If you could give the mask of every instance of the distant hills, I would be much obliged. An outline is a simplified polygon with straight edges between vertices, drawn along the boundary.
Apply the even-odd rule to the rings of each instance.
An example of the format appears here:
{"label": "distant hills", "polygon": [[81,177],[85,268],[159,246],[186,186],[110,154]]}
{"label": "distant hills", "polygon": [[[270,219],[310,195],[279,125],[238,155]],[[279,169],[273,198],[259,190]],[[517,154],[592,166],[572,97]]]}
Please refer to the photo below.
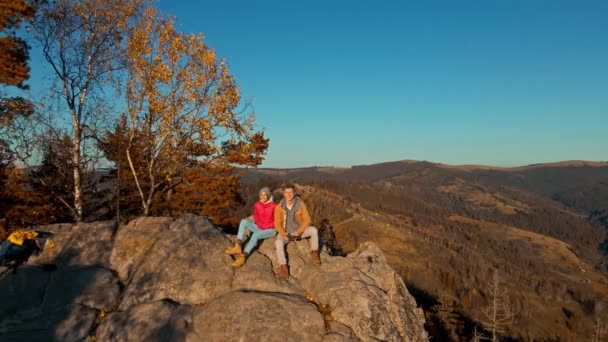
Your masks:
{"label": "distant hills", "polygon": [[[413,168],[428,167],[434,167],[457,171],[480,172],[484,171],[509,172],[509,173],[528,172],[535,170],[559,169],[582,170],[579,168],[608,168],[608,162],[573,160],[548,163],[534,164],[512,168],[483,165],[452,165],[425,161],[407,160],[402,160],[368,165],[357,165],[350,167],[333,167],[323,166],[319,167],[289,168],[258,168],[246,169],[246,175],[244,181],[246,182],[266,176],[294,179],[304,179],[309,180],[318,179],[345,178],[352,179],[385,178]],[[598,172],[603,174],[603,170]]]}
{"label": "distant hills", "polygon": [[251,193],[261,184],[277,187],[284,182],[294,182],[300,185],[302,197],[309,202],[315,224],[326,218],[332,222],[338,239],[347,252],[367,240],[374,241],[385,253],[389,262],[405,280],[427,315],[427,328],[436,340],[470,340],[473,327],[486,319],[481,309],[490,301],[488,287],[493,269],[499,270],[513,306],[518,313],[515,322],[505,329],[504,336],[514,340],[587,340],[599,316],[608,322],[608,214],[608,163],[576,160],[509,168],[475,165],[449,165],[420,161],[406,160],[345,168],[317,167],[290,169],[246,169],[242,180]]}
{"label": "distant hills", "polygon": [[337,174],[348,173],[354,169],[367,168],[371,168],[375,169],[382,168],[390,168],[394,169],[404,165],[420,164],[421,163],[433,165],[444,168],[466,171],[484,170],[505,171],[521,171],[538,168],[573,167],[608,167],[608,161],[596,161],[574,160],[561,161],[548,163],[540,163],[514,167],[503,167],[487,165],[463,164],[465,165],[453,165],[426,161],[412,160],[408,160],[393,161],[374,164],[355,165],[351,167],[316,166],[296,168],[263,168],[247,169],[266,174],[279,174],[284,175],[298,173],[320,173]]}
{"label": "distant hills", "polygon": [[549,163],[544,163],[532,164],[524,166],[508,168],[509,167],[501,167],[482,165],[450,165],[438,163],[436,165],[444,167],[462,170],[486,170],[509,171],[520,171],[538,168],[570,167],[608,167],[608,162],[587,161],[581,160],[567,160],[569,161],[564,161]]}

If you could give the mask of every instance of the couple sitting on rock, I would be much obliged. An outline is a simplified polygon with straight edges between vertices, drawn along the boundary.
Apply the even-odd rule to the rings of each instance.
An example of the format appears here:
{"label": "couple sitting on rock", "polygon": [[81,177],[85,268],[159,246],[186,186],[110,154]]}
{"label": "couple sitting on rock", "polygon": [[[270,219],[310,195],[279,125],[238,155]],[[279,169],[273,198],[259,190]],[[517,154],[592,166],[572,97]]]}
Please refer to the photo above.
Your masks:
{"label": "couple sitting on rock", "polygon": [[[234,247],[230,248],[225,251],[228,255],[236,255],[236,259],[232,266],[239,267],[245,263],[247,257],[260,240],[267,239],[277,235],[275,243],[276,253],[280,268],[276,278],[283,279],[289,278],[289,271],[285,254],[285,246],[292,240],[298,240],[302,238],[309,238],[312,262],[316,267],[320,266],[318,230],[311,225],[311,219],[305,204],[300,197],[296,195],[295,185],[288,184],[283,187],[283,198],[278,205],[274,203],[270,189],[266,186],[259,191],[259,200],[254,204],[253,215],[241,221]],[[251,236],[243,250],[245,235],[247,230],[251,231]]]}

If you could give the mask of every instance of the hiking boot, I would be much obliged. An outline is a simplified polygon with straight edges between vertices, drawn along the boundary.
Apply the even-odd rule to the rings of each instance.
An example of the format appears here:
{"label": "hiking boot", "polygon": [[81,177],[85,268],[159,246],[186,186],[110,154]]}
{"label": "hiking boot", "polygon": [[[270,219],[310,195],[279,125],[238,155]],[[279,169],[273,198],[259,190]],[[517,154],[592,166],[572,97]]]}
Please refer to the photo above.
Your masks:
{"label": "hiking boot", "polygon": [[242,252],[242,250],[241,245],[239,240],[238,239],[235,243],[235,245],[231,248],[226,249],[224,252],[229,255],[234,255],[241,254]]}
{"label": "hiking boot", "polygon": [[239,253],[237,256],[236,260],[232,263],[232,267],[236,268],[240,267],[244,265],[247,257],[247,254],[245,253]]}
{"label": "hiking boot", "polygon": [[321,266],[321,262],[318,250],[314,250],[312,251],[311,252],[311,259],[312,263],[315,267],[319,267]]}
{"label": "hiking boot", "polygon": [[276,274],[276,278],[281,280],[286,279],[289,277],[289,272],[288,265],[286,264],[282,264],[281,266],[280,264],[280,269],[278,273]]}

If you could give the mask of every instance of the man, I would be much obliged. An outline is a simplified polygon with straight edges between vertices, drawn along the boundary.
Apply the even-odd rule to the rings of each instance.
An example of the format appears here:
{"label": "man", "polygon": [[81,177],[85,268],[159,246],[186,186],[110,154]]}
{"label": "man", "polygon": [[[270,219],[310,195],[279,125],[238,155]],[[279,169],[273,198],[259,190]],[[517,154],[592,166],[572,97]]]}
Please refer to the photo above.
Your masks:
{"label": "man", "polygon": [[318,233],[317,228],[310,226],[311,220],[306,206],[299,196],[296,196],[296,190],[294,185],[288,184],[283,187],[283,195],[284,197],[275,209],[275,228],[278,234],[275,242],[276,248],[277,258],[280,265],[280,269],[277,278],[281,279],[285,279],[289,277],[289,271],[285,255],[285,246],[292,239],[309,238],[312,262],[314,266],[319,267],[321,263],[318,250],[319,246]]}

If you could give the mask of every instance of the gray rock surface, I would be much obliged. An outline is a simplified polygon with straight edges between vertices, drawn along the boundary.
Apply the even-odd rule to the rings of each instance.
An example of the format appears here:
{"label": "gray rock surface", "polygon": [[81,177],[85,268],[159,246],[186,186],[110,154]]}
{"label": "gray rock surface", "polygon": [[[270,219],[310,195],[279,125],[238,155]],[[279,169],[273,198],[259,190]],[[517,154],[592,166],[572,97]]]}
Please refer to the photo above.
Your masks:
{"label": "gray rock surface", "polygon": [[110,255],[112,251],[113,241],[113,232],[115,228],[115,224],[111,221],[101,221],[103,222],[83,223],[75,225],[62,224],[39,227],[36,230],[49,231],[55,234],[52,239],[57,245],[52,248],[48,248],[38,256],[31,257],[28,264],[33,265],[41,265],[47,263],[51,263],[59,265],[99,266],[106,268],[110,268]]}
{"label": "gray rock surface", "polygon": [[47,341],[51,340],[66,341],[82,340],[89,336],[95,320],[100,310],[115,310],[120,301],[121,285],[113,270],[108,269],[113,240],[112,233],[115,225],[111,222],[96,222],[88,224],[71,225],[65,224],[39,227],[35,229],[53,232],[55,234],[52,238],[57,246],[45,249],[40,255],[31,257],[26,264],[18,269],[16,274],[5,274],[0,281],[0,340],[23,341]]}
{"label": "gray rock surface", "polygon": [[50,311],[68,303],[79,304],[93,309],[114,310],[119,304],[121,289],[119,282],[112,272],[104,268],[92,267],[69,266],[50,273],[51,278],[45,292],[44,302],[42,306],[44,311]]}
{"label": "gray rock surface", "polygon": [[16,274],[7,274],[0,279],[0,318],[17,320],[23,317],[28,317],[35,316],[41,313],[42,307],[46,292],[46,289],[49,285],[51,274],[44,272],[40,267],[30,267],[26,266],[19,269]]}
{"label": "gray rock surface", "polygon": [[0,340],[16,342],[18,341],[29,342],[39,341],[43,342],[52,341],[85,341],[90,335],[91,329],[98,313],[97,311],[80,305],[67,305],[39,316],[34,319],[23,321],[17,319],[11,320],[3,320],[0,324]]}
{"label": "gray rock surface", "polygon": [[348,257],[332,257],[322,252],[322,267],[316,268],[311,265],[308,241],[289,243],[288,252],[292,276],[285,280],[277,280],[273,274],[277,267],[273,239],[265,240],[242,268],[234,269],[230,266],[233,259],[222,252],[233,243],[204,217],[187,215],[178,219],[164,218],[140,218],[117,230],[110,221],[75,225],[54,225],[43,228],[55,233],[56,248],[46,250],[39,256],[33,257],[14,274],[4,274],[0,279],[0,340],[29,341],[81,341],[92,335],[99,341],[418,341],[427,340],[422,313],[401,280],[387,264],[383,254],[373,243],[365,243]]}
{"label": "gray rock surface", "polygon": [[312,304],[308,303],[305,297],[279,293],[234,291],[215,299],[195,311],[193,317],[194,332],[188,338],[192,340],[225,341],[321,341],[324,333],[324,324],[323,317]]}
{"label": "gray rock surface", "polygon": [[138,305],[126,311],[112,313],[105,317],[96,329],[96,337],[98,341],[170,341],[184,341],[186,336],[191,330],[192,318],[192,310],[190,306],[173,303],[166,301],[159,301]]}
{"label": "gray rock surface", "polygon": [[[119,310],[125,310],[134,305],[168,298],[183,304],[202,304],[213,298],[230,291],[233,275],[231,259],[222,252],[229,244],[228,239],[204,218],[192,215],[187,215],[177,220],[153,233],[154,239],[147,242],[150,246],[140,259],[136,259],[125,274],[131,274],[125,283],[126,288]],[[139,223],[135,225],[129,225],[117,236],[115,250],[112,255],[112,265],[119,269],[124,269],[124,264],[115,262],[114,254],[128,255],[128,248],[132,245],[126,243],[118,244],[121,240],[130,240],[130,233],[139,227],[146,230],[146,225]]]}
{"label": "gray rock surface", "polygon": [[253,290],[267,292],[277,292],[298,294],[302,295],[306,291],[296,282],[283,281],[276,279],[271,261],[266,257],[259,253],[253,253],[247,260],[246,265],[234,271],[233,281],[232,286],[233,290]]}
{"label": "gray rock surface", "polygon": [[111,261],[111,268],[117,272],[121,280],[126,283],[135,271],[146,258],[149,251],[157,242],[161,233],[166,232],[171,224],[174,220],[170,218],[142,217],[132,221],[126,226],[119,229],[116,235],[111,254],[110,263]]}
{"label": "gray rock surface", "polygon": [[[292,276],[318,302],[329,306],[332,318],[351,329],[360,340],[413,341],[425,340],[427,335],[424,329],[424,315],[421,309],[417,308],[415,300],[409,293],[402,280],[388,265],[382,252],[374,243],[368,242],[361,244],[357,250],[346,257],[330,257],[322,252],[322,266],[317,269],[311,265],[309,247],[307,240],[288,244],[287,252]],[[260,251],[276,264],[276,259],[273,241],[268,240],[260,247]]]}

